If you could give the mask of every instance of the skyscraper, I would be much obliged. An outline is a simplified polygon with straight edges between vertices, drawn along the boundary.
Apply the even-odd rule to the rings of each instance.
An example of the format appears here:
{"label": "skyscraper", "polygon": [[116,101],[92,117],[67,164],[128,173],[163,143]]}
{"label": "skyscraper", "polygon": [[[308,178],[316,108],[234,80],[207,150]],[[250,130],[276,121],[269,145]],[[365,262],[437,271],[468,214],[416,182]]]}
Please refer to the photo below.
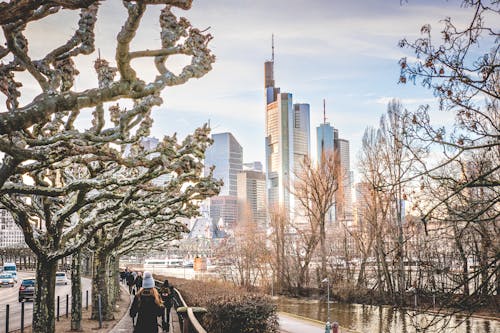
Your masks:
{"label": "skyscraper", "polygon": [[319,164],[321,162],[321,158],[323,153],[329,152],[334,153],[334,130],[333,126],[331,126],[329,122],[324,122],[326,123],[321,124],[316,128],[317,136],[317,159]]}
{"label": "skyscraper", "polygon": [[321,157],[323,153],[328,154],[326,153],[334,154],[336,169],[338,166],[339,188],[335,196],[335,210],[330,212],[330,218],[338,221],[345,220],[351,221],[353,216],[352,209],[352,177],[350,167],[350,158],[349,141],[344,139],[339,138],[339,131],[325,121],[316,128],[317,138],[317,154],[318,163],[321,163]]}
{"label": "skyscraper", "polygon": [[243,151],[241,146],[231,133],[219,133],[212,135],[213,143],[206,151],[205,158],[205,169],[207,173],[210,167],[215,166],[213,177],[216,179],[222,179],[224,183],[218,196],[210,198],[210,216],[214,223],[218,223],[221,218],[228,227],[233,227],[237,220],[238,213],[237,196],[237,174],[243,170]]}
{"label": "skyscraper", "polygon": [[337,220],[352,221],[353,217],[352,208],[352,179],[350,167],[350,154],[349,141],[344,139],[338,138],[335,143],[335,152],[339,159],[340,172],[339,177],[340,182],[338,183],[341,187],[340,198],[342,204],[337,206]]}
{"label": "skyscraper", "polygon": [[265,174],[262,172],[248,170],[244,170],[238,174],[238,205],[239,219],[255,222],[258,227],[265,227],[266,217],[266,195],[265,197],[266,189],[266,183]]}
{"label": "skyscraper", "polygon": [[222,179],[224,183],[218,196],[228,195],[235,196],[237,195],[237,175],[243,168],[243,150],[241,146],[231,133],[226,133],[212,134],[213,144],[206,150],[205,157],[205,169],[207,172],[210,167],[215,166],[214,174],[213,175],[215,179]]}
{"label": "skyscraper", "polygon": [[266,125],[266,136],[265,140],[266,150],[266,172],[267,194],[269,209],[280,205],[293,214],[295,207],[295,201],[289,191],[294,181],[294,173],[299,172],[301,160],[309,154],[310,147],[309,134],[309,104],[293,104],[291,93],[281,93],[279,88],[275,87],[274,74],[274,46],[272,61],[266,61],[264,66],[265,74]]}

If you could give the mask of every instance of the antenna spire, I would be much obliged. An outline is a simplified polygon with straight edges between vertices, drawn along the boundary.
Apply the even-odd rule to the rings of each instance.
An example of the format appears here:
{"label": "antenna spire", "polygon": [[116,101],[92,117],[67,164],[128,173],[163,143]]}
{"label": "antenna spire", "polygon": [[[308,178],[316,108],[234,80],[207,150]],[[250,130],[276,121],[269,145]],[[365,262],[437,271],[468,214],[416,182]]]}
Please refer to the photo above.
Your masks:
{"label": "antenna spire", "polygon": [[272,62],[274,62],[274,34],[272,34]]}
{"label": "antenna spire", "polygon": [[326,124],[326,103],[324,98],[323,101],[323,112],[324,120],[324,124]]}

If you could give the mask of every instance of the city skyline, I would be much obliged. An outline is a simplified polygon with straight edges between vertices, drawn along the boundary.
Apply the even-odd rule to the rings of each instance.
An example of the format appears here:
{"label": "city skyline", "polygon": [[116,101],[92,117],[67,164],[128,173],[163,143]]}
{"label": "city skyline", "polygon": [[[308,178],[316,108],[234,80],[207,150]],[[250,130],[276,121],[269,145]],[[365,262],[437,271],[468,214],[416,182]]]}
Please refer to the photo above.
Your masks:
{"label": "city skyline", "polygon": [[[262,62],[271,58],[271,34],[275,34],[275,77],[283,91],[294,91],[294,102],[310,104],[312,127],[322,122],[323,114],[322,100],[326,99],[326,120],[344,132],[343,137],[351,142],[351,166],[356,171],[356,159],[364,129],[368,126],[377,126],[380,115],[385,112],[388,100],[398,96],[406,107],[414,110],[420,103],[433,103],[435,99],[427,89],[411,85],[398,85],[399,73],[398,60],[404,56],[412,56],[411,52],[398,48],[398,41],[403,38],[413,39],[419,36],[422,24],[429,23],[437,35],[442,24],[438,22],[449,15],[459,22],[465,22],[469,12],[455,1],[425,1],[402,3],[398,1],[365,1],[353,3],[341,1],[275,1],[271,3],[264,1],[232,1],[214,0],[209,2],[194,1],[191,11],[178,11],[201,29],[208,29],[214,37],[210,46],[217,58],[212,71],[201,80],[193,80],[182,86],[167,89],[162,95],[165,102],[161,109],[153,111],[154,123],[151,134],[158,138],[178,132],[179,139],[192,132],[197,127],[210,120],[213,133],[233,132],[245,150],[244,161],[265,161],[264,141],[256,142],[255,138],[263,138],[265,130],[263,108],[265,103],[262,88]],[[43,22],[30,24],[26,34],[34,40],[30,45],[30,52],[35,56],[69,36],[77,18],[77,13],[64,11]],[[102,57],[114,64],[114,46],[106,41],[113,40],[119,27],[111,23],[125,18],[125,10],[119,2],[103,2],[96,27],[96,41]],[[158,36],[159,30],[154,11],[147,11],[137,36]],[[81,70],[75,82],[76,89],[82,90],[95,84],[95,72]],[[133,65],[145,75],[154,76],[154,67],[149,61],[137,60]],[[156,47],[157,39],[137,38],[132,45],[133,49]],[[36,94],[36,84],[28,81],[23,88],[22,100],[30,101]],[[91,67],[97,55],[95,51],[92,55],[79,57],[80,68]],[[441,113],[436,119],[445,122],[453,121]],[[183,60],[175,59],[172,64],[178,67],[184,64]],[[310,149],[315,155],[316,149],[314,140]],[[64,27],[57,26],[56,22],[68,23]]]}

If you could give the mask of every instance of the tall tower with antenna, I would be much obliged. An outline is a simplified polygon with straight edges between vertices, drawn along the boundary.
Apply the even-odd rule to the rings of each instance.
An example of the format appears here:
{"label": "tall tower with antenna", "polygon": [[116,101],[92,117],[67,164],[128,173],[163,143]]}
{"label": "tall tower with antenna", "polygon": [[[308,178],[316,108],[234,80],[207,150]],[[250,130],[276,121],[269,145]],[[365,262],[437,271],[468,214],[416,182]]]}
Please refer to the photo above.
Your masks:
{"label": "tall tower with antenna", "polygon": [[274,35],[272,39],[271,60],[265,62],[264,66],[265,86],[265,102],[266,136],[265,140],[266,156],[266,182],[268,207],[272,209],[278,207],[284,208],[289,212],[292,219],[295,211],[296,201],[289,189],[293,184],[297,168],[305,156],[309,155],[310,145],[309,125],[309,104],[293,104],[291,93],[281,93],[279,88],[275,86],[274,72],[275,56]]}

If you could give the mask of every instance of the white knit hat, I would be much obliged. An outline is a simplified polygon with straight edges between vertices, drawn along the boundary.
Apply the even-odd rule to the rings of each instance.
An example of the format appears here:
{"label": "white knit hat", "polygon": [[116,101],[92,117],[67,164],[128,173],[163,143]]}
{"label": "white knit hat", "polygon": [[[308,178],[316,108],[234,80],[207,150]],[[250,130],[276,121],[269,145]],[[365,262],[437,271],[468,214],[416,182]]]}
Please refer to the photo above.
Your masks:
{"label": "white knit hat", "polygon": [[147,271],[145,271],[143,275],[142,287],[146,289],[149,289],[154,287],[155,285],[154,279],[153,278],[151,272]]}

